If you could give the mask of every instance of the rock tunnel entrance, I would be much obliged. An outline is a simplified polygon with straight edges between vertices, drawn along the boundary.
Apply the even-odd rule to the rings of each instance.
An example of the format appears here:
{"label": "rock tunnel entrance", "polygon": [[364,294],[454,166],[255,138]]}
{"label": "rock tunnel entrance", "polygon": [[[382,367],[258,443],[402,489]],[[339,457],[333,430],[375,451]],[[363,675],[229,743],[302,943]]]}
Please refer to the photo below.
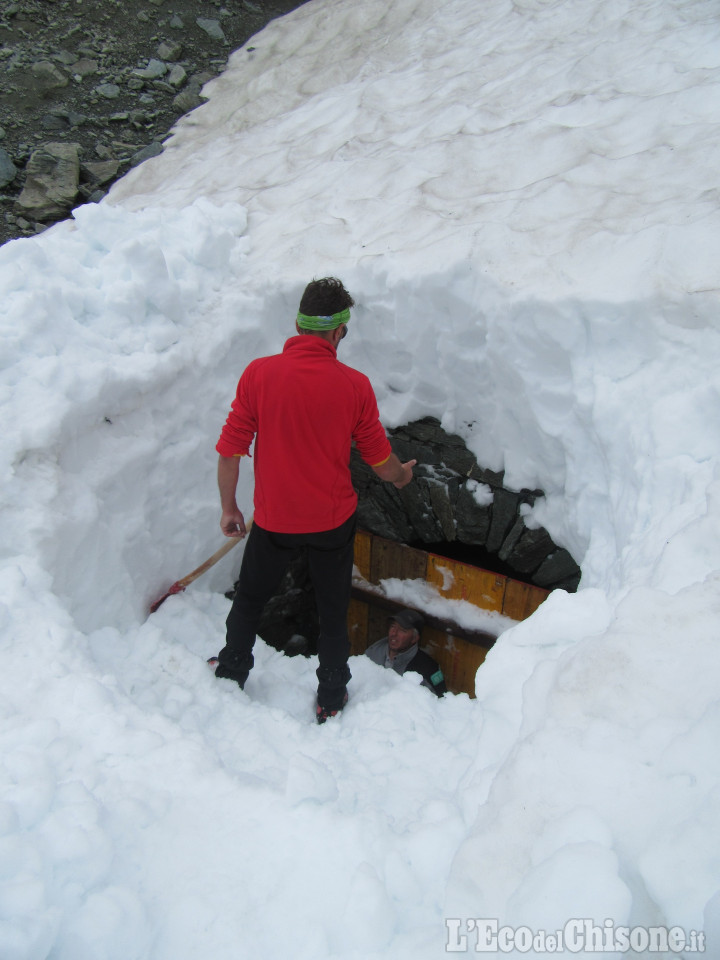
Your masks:
{"label": "rock tunnel entrance", "polygon": [[353,482],[359,496],[358,525],[373,534],[506,575],[550,590],[559,588],[575,592],[582,572],[568,551],[556,545],[544,528],[531,529],[524,524],[523,507],[532,505],[543,493],[539,490],[510,491],[503,486],[503,475],[483,468],[460,437],[445,432],[437,419],[428,417],[389,431],[393,448],[401,460],[418,459],[414,482],[400,491],[380,481],[353,451],[351,465]]}
{"label": "rock tunnel entrance", "polygon": [[[510,491],[503,486],[503,475],[482,467],[460,437],[445,432],[437,419],[428,417],[388,431],[394,451],[403,460],[418,459],[414,482],[400,491],[378,479],[353,450],[351,461],[353,484],[358,493],[358,526],[365,536],[376,538],[422,557],[436,555],[477,568],[477,575],[487,571],[513,587],[515,599],[510,605],[520,610],[527,596],[518,603],[518,589],[525,584],[544,592],[558,588],[575,592],[582,571],[568,551],[556,545],[546,530],[525,526],[524,510],[544,494],[539,490]],[[313,592],[306,564],[301,559],[293,563],[279,591],[267,607],[258,631],[265,641],[290,655],[315,653],[318,628]],[[459,672],[456,688],[470,690],[475,671],[495,637],[472,636],[435,622],[423,644],[429,641],[439,659],[446,640],[455,652],[453,667]],[[363,602],[371,608],[365,618],[367,635],[382,628],[390,603],[365,597]],[[386,576],[407,577],[398,558],[387,567]],[[362,652],[356,641],[352,652]],[[457,656],[458,645],[465,651]],[[514,616],[522,619],[528,612]]]}

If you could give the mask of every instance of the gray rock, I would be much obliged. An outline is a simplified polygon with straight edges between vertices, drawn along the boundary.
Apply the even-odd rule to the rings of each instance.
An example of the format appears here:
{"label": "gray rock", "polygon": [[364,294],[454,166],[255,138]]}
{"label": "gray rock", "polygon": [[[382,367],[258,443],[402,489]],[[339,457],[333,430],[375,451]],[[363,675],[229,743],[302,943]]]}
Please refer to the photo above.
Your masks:
{"label": "gray rock", "polygon": [[64,118],[50,114],[47,114],[41,120],[41,125],[44,130],[51,131],[67,131],[69,128],[69,124]]}
{"label": "gray rock", "polygon": [[197,26],[205,32],[212,40],[225,41],[225,35],[218,20],[199,17],[195,19]]}
{"label": "gray rock", "polygon": [[486,468],[483,468],[476,464],[472,468],[468,474],[469,478],[485,484],[493,488],[502,487],[505,473],[492,471]]}
{"label": "gray rock", "polygon": [[351,452],[350,465],[352,485],[359,492],[361,496],[364,496],[369,488],[376,480],[375,476],[370,467],[362,461],[356,449],[352,448]]}
{"label": "gray rock", "polygon": [[430,502],[433,512],[438,521],[442,534],[440,540],[453,541],[456,537],[456,525],[452,502],[446,484],[430,480],[428,487]]}
{"label": "gray rock", "polygon": [[153,143],[134,154],[131,159],[131,165],[133,168],[146,160],[161,154],[163,149],[162,143],[155,141]]}
{"label": "gray rock", "polygon": [[184,68],[179,64],[174,64],[171,69],[167,80],[171,87],[175,89],[178,89],[183,86],[187,78],[187,74]]}
{"label": "gray rock", "polygon": [[426,417],[405,426],[402,430],[412,439],[427,442],[432,442],[437,438],[439,429],[441,431],[440,422],[436,418]]}
{"label": "gray rock", "polygon": [[417,479],[415,483],[406,487],[399,491],[399,499],[405,508],[405,512],[414,532],[410,539],[431,543],[443,540],[443,529],[434,512],[427,481],[423,479]]}
{"label": "gray rock", "polygon": [[435,450],[428,446],[422,446],[412,440],[406,439],[400,434],[391,431],[392,441],[392,447],[397,456],[404,462],[410,459],[416,459],[419,464],[430,466],[440,466],[440,461],[439,454]]}
{"label": "gray rock", "polygon": [[77,58],[74,54],[67,50],[62,49],[53,55],[53,59],[66,66],[70,66],[76,62]]}
{"label": "gray rock", "polygon": [[383,538],[396,541],[401,539],[398,532],[376,502],[370,499],[358,501],[357,518],[359,527]]}
{"label": "gray rock", "polygon": [[206,102],[200,95],[200,87],[193,85],[189,85],[186,89],[182,91],[174,97],[173,102],[176,109],[182,113],[186,113]]}
{"label": "gray rock", "polygon": [[513,569],[523,574],[533,573],[540,565],[556,548],[547,531],[543,528],[531,529],[525,528],[521,535],[511,549],[506,552],[504,544],[500,552],[500,558],[509,563]]}
{"label": "gray rock", "polygon": [[104,144],[100,142],[95,144],[95,154],[103,160],[116,159],[113,151]]}
{"label": "gray rock", "polygon": [[526,529],[522,516],[517,515],[501,546],[497,552],[499,557],[503,562],[507,562],[512,553]]}
{"label": "gray rock", "polygon": [[66,87],[69,83],[69,75],[49,60],[42,60],[32,64],[31,69],[31,73],[35,81],[40,89],[48,93],[53,90]]}
{"label": "gray rock", "polygon": [[0,147],[0,188],[10,184],[15,178],[17,174],[17,169],[7,151]]}
{"label": "gray rock", "polygon": [[158,47],[156,52],[159,59],[165,61],[178,61],[182,55],[183,46],[179,41],[163,41]]}
{"label": "gray rock", "polygon": [[462,484],[459,489],[455,511],[455,516],[457,528],[457,537],[461,542],[476,545],[484,545],[487,541],[490,528],[490,521],[492,509],[491,505],[482,506],[475,500],[472,491],[468,489],[467,484]]}
{"label": "gray rock", "polygon": [[442,462],[451,470],[463,476],[468,476],[476,463],[475,457],[467,448],[461,438],[446,434],[447,442],[439,444],[439,446]]}
{"label": "gray rock", "polygon": [[113,146],[114,156],[128,160],[133,155],[138,152],[138,148],[137,144],[114,140],[112,146]]}
{"label": "gray rock", "polygon": [[102,97],[109,100],[118,98],[120,94],[120,88],[117,84],[111,83],[103,83],[95,87],[95,92]]}
{"label": "gray rock", "polygon": [[153,58],[148,61],[147,67],[133,70],[133,75],[144,80],[154,80],[164,76],[168,71],[167,65],[161,60]]}
{"label": "gray rock", "polygon": [[488,550],[493,553],[497,553],[500,549],[515,521],[520,500],[518,494],[502,488],[495,491],[492,508],[490,528],[486,545]]}
{"label": "gray rock", "polygon": [[71,71],[74,76],[78,76],[82,79],[88,76],[95,75],[98,71],[98,64],[96,60],[90,59],[80,59],[73,63],[71,67]]}
{"label": "gray rock", "polygon": [[14,207],[15,213],[37,221],[51,221],[66,215],[77,197],[79,182],[79,144],[48,143],[33,152],[27,164],[25,185]]}
{"label": "gray rock", "polygon": [[81,172],[85,180],[95,184],[101,185],[112,181],[117,175],[120,167],[120,163],[117,159],[85,163],[81,165]]}
{"label": "gray rock", "polygon": [[50,109],[48,112],[50,116],[58,117],[67,122],[68,127],[74,128],[82,126],[88,122],[87,116],[59,106]]}
{"label": "gray rock", "polygon": [[416,539],[414,527],[409,520],[406,508],[399,496],[400,492],[390,485],[379,481],[372,486],[373,497],[391,527],[397,531],[396,539],[406,543]]}
{"label": "gray rock", "polygon": [[579,579],[581,571],[579,567],[567,550],[560,548],[551,553],[542,563],[532,576],[533,582],[540,586],[549,587],[557,583],[575,578]]}

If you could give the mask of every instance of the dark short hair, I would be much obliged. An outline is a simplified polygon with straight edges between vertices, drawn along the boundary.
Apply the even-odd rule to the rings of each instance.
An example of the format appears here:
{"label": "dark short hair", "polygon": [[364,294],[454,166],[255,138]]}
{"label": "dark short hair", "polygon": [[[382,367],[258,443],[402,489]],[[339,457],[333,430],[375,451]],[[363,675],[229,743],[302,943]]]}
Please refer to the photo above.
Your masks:
{"label": "dark short hair", "polygon": [[299,307],[299,311],[308,316],[330,316],[343,310],[354,306],[354,300],[338,278],[329,277],[311,281],[306,287],[302,296]]}

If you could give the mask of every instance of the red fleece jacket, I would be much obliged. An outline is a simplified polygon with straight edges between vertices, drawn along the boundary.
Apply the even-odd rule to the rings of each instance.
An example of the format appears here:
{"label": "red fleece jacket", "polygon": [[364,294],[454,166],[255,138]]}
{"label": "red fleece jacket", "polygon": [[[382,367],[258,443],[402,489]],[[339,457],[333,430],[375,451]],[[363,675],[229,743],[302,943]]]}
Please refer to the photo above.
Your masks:
{"label": "red fleece jacket", "polygon": [[261,528],[280,533],[309,533],[333,529],[345,522],[356,509],[357,496],[352,486],[349,465],[352,441],[365,462],[374,466],[386,461],[392,452],[385,431],[380,422],[374,393],[368,377],[338,361],[333,346],[321,337],[300,334],[287,341],[281,354],[253,360],[239,380],[236,396],[215,450],[224,457],[248,454],[254,437],[255,482],[254,519]]}

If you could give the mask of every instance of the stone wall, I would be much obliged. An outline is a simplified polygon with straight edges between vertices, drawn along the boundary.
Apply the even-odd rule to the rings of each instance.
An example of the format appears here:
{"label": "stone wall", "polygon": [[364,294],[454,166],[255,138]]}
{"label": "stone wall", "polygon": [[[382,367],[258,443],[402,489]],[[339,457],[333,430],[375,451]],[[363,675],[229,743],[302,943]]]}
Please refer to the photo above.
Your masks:
{"label": "stone wall", "polygon": [[[360,527],[387,539],[407,543],[462,543],[486,551],[511,569],[511,575],[549,589],[558,587],[573,591],[577,588],[581,571],[568,551],[556,545],[546,530],[526,528],[522,513],[522,505],[531,505],[544,494],[538,490],[510,491],[503,486],[503,475],[482,468],[460,437],[446,433],[436,419],[428,417],[388,432],[395,452],[401,460],[418,459],[414,481],[401,491],[379,480],[353,450],[351,465],[354,486],[359,493],[358,522]],[[486,559],[477,566],[489,566]]]}

